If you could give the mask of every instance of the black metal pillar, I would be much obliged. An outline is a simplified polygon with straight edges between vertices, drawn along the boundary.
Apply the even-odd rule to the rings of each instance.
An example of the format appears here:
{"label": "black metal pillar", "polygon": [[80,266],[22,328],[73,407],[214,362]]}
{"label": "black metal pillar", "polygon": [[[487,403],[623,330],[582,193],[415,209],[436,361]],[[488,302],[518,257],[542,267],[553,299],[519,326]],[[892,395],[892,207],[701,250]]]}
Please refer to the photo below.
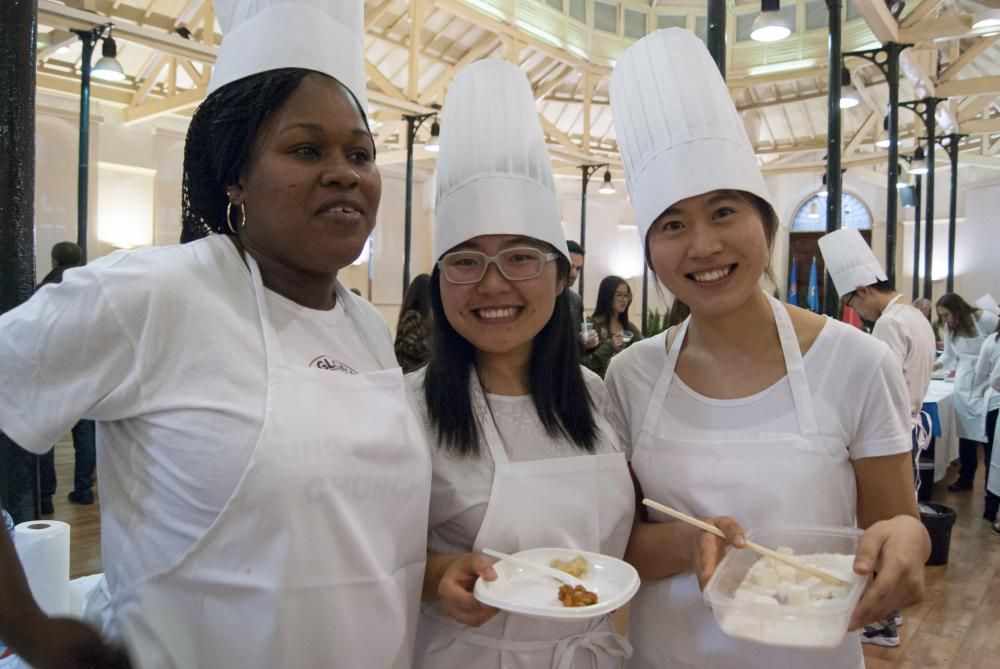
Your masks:
{"label": "black metal pillar", "polygon": [[942,147],[949,154],[951,171],[948,242],[948,264],[946,284],[946,292],[954,292],[954,262],[956,242],[958,177],[959,142],[966,135],[952,133],[941,138]]}
{"label": "black metal pillar", "polygon": [[726,0],[708,0],[707,9],[707,34],[706,39],[707,47],[724,80],[726,76]]}
{"label": "black metal pillar", "polygon": [[[28,299],[34,291],[35,263],[34,238],[35,76],[37,19],[37,0],[6,0],[0,3],[0,23],[3,27],[4,38],[0,44],[0,120],[0,189],[0,313],[6,312]],[[17,522],[36,519],[38,510],[38,457],[18,447],[0,432],[0,504],[9,511]]]}
{"label": "black metal pillar", "polygon": [[843,58],[854,57],[862,58],[878,66],[886,78],[889,95],[887,135],[889,140],[887,180],[886,225],[886,243],[885,270],[890,284],[895,288],[896,245],[898,221],[898,193],[896,187],[899,178],[898,169],[899,152],[898,148],[899,74],[899,63],[900,51],[913,45],[891,42],[878,49],[864,50],[845,53]]}
{"label": "black metal pillar", "polygon": [[77,243],[81,249],[83,261],[87,261],[89,179],[89,119],[92,57],[95,46],[105,26],[88,30],[70,30],[79,37],[82,44],[79,137],[77,218]]}
{"label": "black metal pillar", "polygon": [[921,198],[922,175],[915,175],[914,194],[915,205],[914,206],[914,238],[912,292],[911,301],[918,299],[920,295],[920,271],[921,243],[921,207],[922,203]]}
{"label": "black metal pillar", "polygon": [[402,275],[402,286],[401,299],[405,298],[406,292],[410,283],[410,264],[412,237],[413,160],[414,144],[417,132],[425,120],[436,115],[435,113],[403,115],[403,119],[406,123],[406,145],[407,155],[406,170],[404,224],[404,253]]}
{"label": "black metal pillar", "polygon": [[933,289],[932,281],[934,218],[934,170],[935,166],[934,149],[936,143],[935,134],[936,130],[935,113],[937,104],[945,100],[941,98],[928,97],[924,99],[900,103],[900,107],[910,109],[923,121],[927,134],[926,162],[927,170],[925,204],[926,220],[925,225],[924,246],[925,258],[923,284],[923,298],[932,299]]}
{"label": "black metal pillar", "polygon": [[[607,168],[609,164],[605,164],[582,165],[578,166],[581,171],[582,178],[581,187],[581,207],[579,244],[586,250],[586,215],[587,189],[588,183],[592,175],[601,168]],[[585,300],[584,285],[584,268],[581,267],[578,277],[578,289],[581,299]]]}
{"label": "black metal pillar", "polygon": [[[827,0],[829,28],[828,57],[829,61],[828,96],[827,171],[826,229],[828,233],[837,230],[841,227],[842,179],[841,164],[841,111],[840,107],[842,62],[841,35],[841,0]],[[838,317],[839,300],[829,272],[824,272],[824,313],[833,317]]]}

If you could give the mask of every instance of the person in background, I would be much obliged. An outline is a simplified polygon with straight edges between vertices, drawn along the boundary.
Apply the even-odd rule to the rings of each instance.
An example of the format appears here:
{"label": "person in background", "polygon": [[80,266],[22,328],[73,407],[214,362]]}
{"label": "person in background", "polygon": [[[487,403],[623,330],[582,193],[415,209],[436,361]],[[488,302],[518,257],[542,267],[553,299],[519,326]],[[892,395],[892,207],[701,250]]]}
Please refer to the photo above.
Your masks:
{"label": "person in background", "polygon": [[626,640],[613,632],[608,616],[574,620],[546,620],[497,610],[479,602],[471,592],[478,578],[497,578],[484,547],[510,554],[528,549],[557,546],[622,558],[635,506],[627,466],[601,414],[606,396],[601,379],[581,367],[576,352],[576,324],[571,320],[567,294],[569,262],[549,156],[529,83],[519,68],[505,61],[486,58],[460,70],[449,89],[442,112],[449,120],[440,137],[434,241],[437,260],[431,283],[434,312],[434,352],[427,367],[407,377],[432,442],[433,476],[424,603],[417,634],[413,669],[618,669],[630,650]]}
{"label": "person in background", "polygon": [[[409,669],[426,555],[427,508],[430,492],[430,458],[423,430],[410,404],[386,323],[371,305],[349,292],[337,278],[359,255],[376,224],[382,182],[366,114],[362,0],[214,2],[224,34],[206,97],[191,118],[184,149],[182,244],[115,253],[68,272],[62,285],[47,287],[0,319],[0,429],[25,449],[41,453],[83,415],[99,422],[102,556],[111,602],[103,633],[107,640],[125,644],[133,664],[143,669],[361,667]],[[88,666],[61,620],[33,614],[27,621],[0,617],[0,638],[36,669]],[[5,586],[22,578],[10,560],[0,564],[4,607],[30,612],[29,599]]]}
{"label": "person in background", "polygon": [[579,338],[578,347],[581,356],[598,346],[599,342],[598,336],[592,327],[588,326],[585,319],[582,298],[572,287],[576,284],[580,272],[583,268],[585,260],[585,250],[577,241],[567,240],[570,258],[570,271],[568,281],[569,285],[566,290],[569,302],[573,322],[579,330]]}
{"label": "person in background", "polygon": [[611,409],[609,416],[630,459],[638,497],[648,497],[718,526],[726,540],[655,513],[637,515],[626,554],[643,581],[631,605],[629,634],[635,650],[628,669],[662,669],[671,667],[861,669],[864,661],[858,632],[849,633],[836,649],[778,648],[726,637],[701,593],[728,545],[742,547],[746,528],[775,528],[817,525],[865,528],[852,567],[862,579],[879,569],[848,622],[851,631],[922,598],[930,539],[919,518],[912,479],[909,401],[900,367],[886,345],[850,326],[777,301],[761,289],[779,224],[751,143],[725,83],[704,44],[690,30],[670,29],[655,31],[632,45],[618,60],[610,81],[611,108],[644,257],[663,287],[690,307],[691,316],[678,327],[635,344],[612,360],[606,377]]}
{"label": "person in background", "polygon": [[[907,388],[912,426],[912,437],[914,464],[928,444],[930,424],[921,418],[922,405],[929,386],[936,355],[935,336],[928,320],[916,309],[908,304],[902,294],[894,290],[873,251],[857,229],[845,228],[825,235],[818,242],[826,267],[841,298],[866,321],[873,323],[872,335],[886,343],[902,369]],[[903,622],[899,612],[892,612],[885,620],[866,626],[862,634],[862,642],[892,647],[899,646],[898,626]]]}
{"label": "person in background", "polygon": [[394,345],[396,358],[405,374],[416,370],[425,365],[429,358],[431,350],[431,339],[433,332],[432,312],[429,286],[431,277],[423,272],[413,279],[405,294],[399,317]]}
{"label": "person in background", "polygon": [[641,330],[627,318],[632,299],[631,289],[626,281],[620,277],[612,275],[604,278],[599,285],[596,307],[590,319],[600,343],[584,355],[580,360],[585,366],[603,378],[611,359],[634,342],[642,339]]}
{"label": "person in background", "polygon": [[920,297],[913,301],[913,306],[920,311],[931,325],[935,336],[936,347],[940,349],[942,343],[942,339],[939,321],[933,320],[933,303],[928,299],[924,297]]}
{"label": "person in background", "polygon": [[976,366],[973,387],[983,388],[986,417],[985,435],[987,440],[985,450],[986,455],[984,460],[987,471],[986,491],[983,517],[992,524],[994,533],[1000,534],[1000,526],[997,522],[998,509],[1000,509],[1000,459],[996,455],[999,449],[995,449],[998,417],[1000,413],[1000,324],[995,332],[986,337],[980,351]]}
{"label": "person in background", "polygon": [[[959,444],[960,470],[957,478],[947,489],[952,492],[972,491],[978,463],[979,444],[989,449],[986,433],[985,380],[976,378],[976,367],[985,338],[996,330],[1000,321],[996,314],[971,306],[957,293],[946,293],[936,303],[937,314],[944,327],[944,351],[935,364],[934,369],[954,370],[954,387],[953,400]],[[985,462],[990,463],[990,456],[987,451]]]}
{"label": "person in background", "polygon": [[[71,429],[75,457],[74,470],[74,488],[68,495],[69,502],[84,505],[94,504],[93,477],[96,461],[95,424],[91,420],[80,420]],[[62,282],[64,272],[68,269],[84,265],[81,247],[72,242],[64,241],[54,244],[51,250],[51,270],[43,279],[39,285],[39,290],[48,285],[54,285]],[[54,510],[52,498],[56,491],[57,485],[53,448],[39,457],[39,472],[41,497],[40,504],[42,514],[52,514]]]}

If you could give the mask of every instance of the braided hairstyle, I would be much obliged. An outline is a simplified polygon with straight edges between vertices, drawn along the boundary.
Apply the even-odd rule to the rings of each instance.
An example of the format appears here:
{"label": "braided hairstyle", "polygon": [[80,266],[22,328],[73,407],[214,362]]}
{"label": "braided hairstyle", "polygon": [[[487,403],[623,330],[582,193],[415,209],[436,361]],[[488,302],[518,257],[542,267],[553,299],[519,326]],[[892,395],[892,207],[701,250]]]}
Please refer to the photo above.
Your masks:
{"label": "braided hairstyle", "polygon": [[[213,234],[232,234],[225,216],[229,202],[226,188],[237,183],[249,164],[254,143],[261,127],[288,99],[307,75],[328,76],[310,70],[298,68],[282,68],[258,73],[226,84],[208,96],[196,110],[189,127],[185,144],[182,190],[182,223],[181,242],[185,243]],[[345,85],[344,89],[356,103],[367,129],[368,121],[363,109],[354,94]]]}

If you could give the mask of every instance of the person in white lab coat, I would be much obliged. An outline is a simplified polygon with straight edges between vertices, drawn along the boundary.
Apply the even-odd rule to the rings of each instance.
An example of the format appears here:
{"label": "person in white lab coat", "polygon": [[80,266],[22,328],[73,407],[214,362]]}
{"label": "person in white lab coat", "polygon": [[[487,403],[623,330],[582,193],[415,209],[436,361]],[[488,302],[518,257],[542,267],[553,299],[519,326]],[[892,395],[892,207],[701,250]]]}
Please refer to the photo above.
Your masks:
{"label": "person in white lab coat", "polygon": [[[430,454],[394,357],[387,326],[374,309],[341,285],[336,275],[359,255],[375,224],[382,186],[366,118],[362,1],[301,4],[241,1],[215,4],[225,35],[208,96],[192,119],[184,151],[184,244],[114,254],[67,273],[61,285],[48,287],[0,320],[0,426],[13,441],[35,452],[47,449],[82,416],[98,421],[103,556],[111,602],[105,637],[125,643],[133,665],[143,669],[211,667],[409,667],[424,569]],[[38,668],[69,666],[63,624],[41,616],[14,650]]]}
{"label": "person in white lab coat", "polygon": [[[944,351],[935,364],[935,369],[954,371],[954,387],[953,400],[959,444],[960,468],[958,477],[948,488],[952,493],[972,490],[978,462],[978,452],[980,444],[987,448],[985,395],[987,390],[985,379],[977,378],[975,370],[982,346],[987,336],[995,331],[1000,320],[996,314],[970,305],[960,296],[954,293],[947,293],[937,300],[936,307],[939,319],[944,326]],[[987,452],[985,462],[990,463],[990,456]]]}
{"label": "person in white lab coat", "polygon": [[[865,530],[853,567],[860,574],[879,573],[853,613],[849,626],[854,630],[920,598],[930,541],[917,515],[910,459],[910,408],[900,367],[885,344],[851,327],[778,302],[760,289],[778,222],[752,148],[724,82],[703,44],[689,31],[671,29],[654,32],[630,47],[617,63],[611,79],[611,105],[636,221],[649,265],[668,290],[690,307],[691,316],[678,327],[632,346],[612,361],[607,377],[612,422],[624,444],[640,494],[717,524],[735,547],[743,544],[744,529],[809,525],[863,526]],[[636,517],[627,554],[644,581],[631,607],[630,636],[634,649],[629,669],[809,667],[813,669],[859,669],[864,665],[858,633],[850,633],[836,649],[789,649],[758,645],[726,637],[699,592],[713,572],[727,542],[684,524],[651,515]]]}
{"label": "person in white lab coat", "polygon": [[1000,526],[997,522],[998,509],[1000,509],[1000,460],[995,449],[998,417],[1000,413],[1000,325],[996,332],[986,337],[980,351],[975,370],[974,387],[983,387],[986,416],[986,455],[984,460],[987,470],[986,491],[983,518],[992,523],[994,533],[1000,534]]}
{"label": "person in white lab coat", "polygon": [[455,78],[445,102],[438,169],[434,252],[437,259],[431,284],[434,319],[433,355],[426,368],[407,377],[432,441],[433,476],[423,610],[418,627],[414,669],[613,669],[630,650],[626,640],[614,632],[606,615],[591,620],[551,621],[505,612],[483,605],[471,594],[477,578],[495,579],[490,560],[480,553],[485,547],[507,553],[541,547],[564,547],[623,557],[634,511],[633,491],[626,461],[601,413],[607,396],[600,378],[578,365],[577,324],[571,316],[568,297],[569,254],[560,221],[551,164],[527,79],[515,65],[500,60],[484,60],[464,68]]}
{"label": "person in white lab coat", "polygon": [[[921,413],[923,399],[927,392],[936,355],[936,343],[933,329],[922,313],[908,304],[902,294],[894,290],[873,251],[857,229],[845,228],[826,234],[818,240],[826,268],[840,297],[863,318],[875,324],[871,334],[887,344],[899,363],[905,378],[911,411],[913,452],[915,460],[927,446],[929,438],[929,418]],[[897,646],[899,642],[897,626],[902,622],[899,612],[892,612],[885,620],[865,627],[861,637],[863,642],[886,646]]]}

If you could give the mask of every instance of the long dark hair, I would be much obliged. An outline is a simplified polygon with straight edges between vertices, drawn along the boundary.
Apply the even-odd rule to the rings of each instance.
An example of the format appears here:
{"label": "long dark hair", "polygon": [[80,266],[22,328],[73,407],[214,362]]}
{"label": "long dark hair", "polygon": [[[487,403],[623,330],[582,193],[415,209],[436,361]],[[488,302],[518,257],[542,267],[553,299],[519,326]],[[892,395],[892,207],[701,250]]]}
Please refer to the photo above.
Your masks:
{"label": "long dark hair", "polygon": [[952,336],[960,336],[970,338],[976,337],[975,316],[978,310],[956,293],[946,293],[940,297],[935,307],[945,308],[950,312],[956,321],[956,325],[953,329],[945,323],[942,324],[948,329]]}
{"label": "long dark hair", "polygon": [[[282,68],[258,73],[227,84],[212,93],[199,105],[190,123],[185,143],[182,189],[182,244],[213,234],[231,234],[226,217],[229,200],[226,189],[237,183],[249,164],[254,142],[263,123],[286,102],[307,75],[329,76],[299,68]],[[353,93],[344,88],[356,103],[367,128],[367,118]]]}
{"label": "long dark hair", "polygon": [[[572,318],[567,293],[565,289],[556,299],[552,315],[547,323],[533,340],[529,370],[529,389],[539,418],[550,436],[563,435],[575,443],[580,450],[593,453],[596,447],[597,429],[593,414],[593,402],[581,372],[576,342],[576,328]],[[426,369],[424,390],[430,421],[446,449],[457,454],[477,456],[482,452],[481,431],[472,404],[470,381],[475,369],[475,348],[450,325],[444,311],[440,291],[440,270],[435,267],[431,277],[430,290],[434,322],[433,353]],[[557,260],[558,278],[566,281],[569,271],[569,262],[561,256]]]}
{"label": "long dark hair", "polygon": [[[592,319],[604,321],[610,326],[611,319],[616,316],[614,310],[615,293],[620,285],[624,284],[629,289],[631,305],[631,289],[623,278],[615,275],[609,275],[602,280],[599,286],[595,309],[592,315]],[[623,329],[628,329],[628,310],[616,315]]]}

